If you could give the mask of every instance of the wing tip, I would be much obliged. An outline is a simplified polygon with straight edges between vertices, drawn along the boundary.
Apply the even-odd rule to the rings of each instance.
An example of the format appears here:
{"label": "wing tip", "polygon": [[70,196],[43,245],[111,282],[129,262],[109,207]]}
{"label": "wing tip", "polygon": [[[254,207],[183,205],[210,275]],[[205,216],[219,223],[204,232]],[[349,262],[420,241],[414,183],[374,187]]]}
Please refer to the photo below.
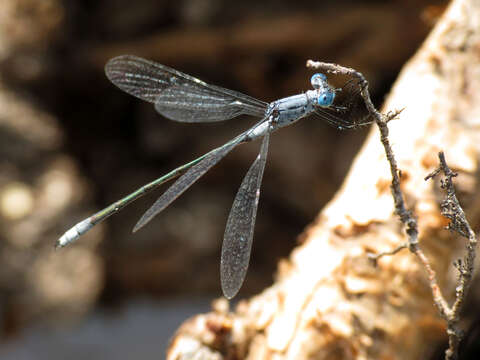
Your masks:
{"label": "wing tip", "polygon": [[240,289],[240,287],[231,287],[223,282],[222,283],[222,290],[224,297],[228,300],[230,300],[234,298],[238,293]]}
{"label": "wing tip", "polygon": [[145,224],[142,217],[142,219],[139,220],[133,228],[132,231],[132,233],[135,233],[142,228]]}
{"label": "wing tip", "polygon": [[145,62],[146,60],[140,57],[133,55],[127,54],[123,54],[125,55],[120,55],[109,59],[105,65],[104,69],[105,73],[109,79],[114,78],[114,74],[119,71],[123,67],[128,66],[132,66],[130,62],[135,61],[136,63],[141,62]]}

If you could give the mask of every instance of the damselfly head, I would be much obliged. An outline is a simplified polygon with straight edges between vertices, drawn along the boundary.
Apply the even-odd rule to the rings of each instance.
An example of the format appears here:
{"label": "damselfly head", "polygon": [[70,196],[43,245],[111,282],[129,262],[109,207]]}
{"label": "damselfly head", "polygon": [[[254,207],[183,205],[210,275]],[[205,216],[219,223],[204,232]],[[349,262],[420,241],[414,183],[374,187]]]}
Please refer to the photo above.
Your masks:
{"label": "damselfly head", "polygon": [[315,97],[316,103],[315,105],[322,107],[326,107],[331,106],[333,102],[335,97],[335,90],[327,83],[327,78],[324,74],[320,73],[315,73],[311,78],[311,82],[312,86],[315,90],[316,94]]}
{"label": "damselfly head", "polygon": [[312,86],[315,88],[315,113],[324,120],[335,127],[340,130],[355,128],[372,123],[372,119],[367,108],[360,92],[361,90],[357,80],[348,75],[336,74],[331,74],[327,82],[326,76],[322,74],[314,74],[311,79]]}
{"label": "damselfly head", "polygon": [[335,98],[335,90],[333,90],[327,83],[327,87],[320,89],[317,90],[318,93],[317,98],[317,104],[315,105],[322,107],[328,107],[332,105]]}

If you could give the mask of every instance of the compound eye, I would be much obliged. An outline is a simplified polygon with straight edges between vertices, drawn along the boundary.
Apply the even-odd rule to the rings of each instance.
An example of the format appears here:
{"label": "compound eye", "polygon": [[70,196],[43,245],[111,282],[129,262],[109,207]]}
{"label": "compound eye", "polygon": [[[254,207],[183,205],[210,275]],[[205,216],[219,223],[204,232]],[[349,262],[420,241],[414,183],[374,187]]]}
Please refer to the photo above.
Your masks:
{"label": "compound eye", "polygon": [[335,95],[335,93],[331,91],[327,92],[329,93],[325,93],[319,96],[317,102],[319,106],[326,107],[332,105]]}
{"label": "compound eye", "polygon": [[324,74],[320,73],[315,73],[311,78],[311,82],[312,86],[314,89],[318,89],[323,86],[326,82],[327,81],[327,77]]}

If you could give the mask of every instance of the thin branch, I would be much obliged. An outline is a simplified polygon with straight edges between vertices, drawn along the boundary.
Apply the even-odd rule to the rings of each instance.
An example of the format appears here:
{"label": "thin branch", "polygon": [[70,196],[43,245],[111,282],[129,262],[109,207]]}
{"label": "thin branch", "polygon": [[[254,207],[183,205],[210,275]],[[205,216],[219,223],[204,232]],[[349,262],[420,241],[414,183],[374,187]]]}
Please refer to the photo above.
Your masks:
{"label": "thin branch", "polygon": [[376,267],[379,259],[384,256],[391,256],[396,254],[402,250],[408,248],[410,243],[406,242],[391,250],[382,252],[376,254],[372,253],[368,253],[368,257],[372,262],[375,267]]}
{"label": "thin branch", "polygon": [[447,332],[449,339],[449,347],[446,352],[446,360],[458,359],[458,350],[460,342],[463,336],[463,331],[458,325],[460,317],[460,312],[463,306],[470,287],[473,276],[477,241],[476,236],[470,225],[458,200],[455,191],[452,179],[457,176],[447,165],[444,153],[440,152],[438,155],[440,164],[438,169],[435,170],[425,178],[425,180],[432,179],[443,171],[445,178],[441,180],[441,188],[447,192],[446,197],[442,202],[440,206],[442,215],[451,220],[446,229],[457,233],[468,240],[466,246],[466,253],[463,259],[458,259],[454,264],[459,273],[459,283],[456,289],[455,300],[451,308],[446,306],[444,318],[447,322]]}
{"label": "thin branch", "polygon": [[380,131],[382,145],[384,146],[387,159],[390,165],[390,169],[392,176],[392,183],[391,190],[395,205],[395,211],[407,228],[406,231],[409,237],[409,247],[410,249],[418,243],[418,226],[415,217],[406,208],[403,196],[400,187],[400,173],[388,138],[389,132],[387,123],[396,117],[402,111],[391,112],[385,115],[379,112],[372,103],[368,88],[368,83],[363,74],[353,69],[334,64],[321,62],[317,62],[309,60],[306,67],[310,67],[323,70],[333,74],[341,74],[357,78],[360,89],[360,93],[370,114],[374,119]]}

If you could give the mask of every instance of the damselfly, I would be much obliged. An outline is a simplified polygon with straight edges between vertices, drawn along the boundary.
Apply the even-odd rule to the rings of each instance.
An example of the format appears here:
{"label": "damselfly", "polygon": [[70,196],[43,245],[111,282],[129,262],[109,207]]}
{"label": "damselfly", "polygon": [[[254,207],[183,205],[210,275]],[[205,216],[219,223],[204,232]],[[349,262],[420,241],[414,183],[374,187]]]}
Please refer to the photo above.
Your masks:
{"label": "damselfly", "polygon": [[309,115],[315,115],[340,129],[357,127],[371,122],[362,99],[359,95],[358,85],[350,81],[340,88],[331,87],[324,74],[316,73],[310,78],[313,90],[267,103],[235,91],[208,84],[198,79],[163,65],[130,55],[124,55],[112,59],[106,64],[105,71],[110,81],[122,90],[143,100],[153,103],[157,112],[171,120],[195,123],[224,121],[242,115],[250,115],[262,119],[253,126],[225,144],[153,181],[75,225],[58,239],[56,246],[63,247],[76,240],[94,226],[132,202],[169,180],[181,175],[145,213],[132,230],[137,231],[163,210],[219,161],[238,145],[261,138],[263,139],[259,153],[244,178],[234,200],[227,222],[222,246],[220,271],[222,289],[226,298],[232,298],[237,294],[244,280],[249,262],[261,184],[266,161],[270,134]]}

